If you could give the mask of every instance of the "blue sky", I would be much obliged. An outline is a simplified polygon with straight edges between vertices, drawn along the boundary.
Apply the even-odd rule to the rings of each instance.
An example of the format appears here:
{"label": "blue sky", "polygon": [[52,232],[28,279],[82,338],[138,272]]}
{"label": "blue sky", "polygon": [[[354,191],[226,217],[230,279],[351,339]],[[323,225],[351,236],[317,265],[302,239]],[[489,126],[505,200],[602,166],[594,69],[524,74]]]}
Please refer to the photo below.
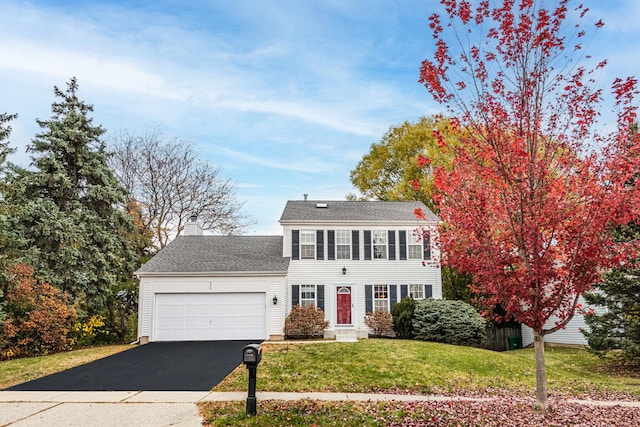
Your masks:
{"label": "blue sky", "polygon": [[[114,135],[123,130],[140,134],[153,129],[193,142],[205,159],[238,185],[237,197],[245,203],[243,212],[255,221],[250,234],[279,234],[278,219],[287,199],[301,199],[305,192],[313,199],[342,199],[353,190],[348,173],[390,126],[443,111],[417,81],[419,64],[433,52],[426,18],[437,8],[437,1],[292,0],[238,1],[24,1],[3,0],[0,16],[0,112],[19,113],[10,142],[19,151],[11,160],[26,165],[29,157],[23,150],[38,130],[35,118],[49,118],[54,84],[62,88],[71,75],[78,78],[81,98],[95,106],[94,120]],[[591,16],[604,18],[606,26],[595,38],[589,51],[610,61],[602,83],[607,86],[614,76],[639,75],[640,3],[635,0],[591,2]]]}

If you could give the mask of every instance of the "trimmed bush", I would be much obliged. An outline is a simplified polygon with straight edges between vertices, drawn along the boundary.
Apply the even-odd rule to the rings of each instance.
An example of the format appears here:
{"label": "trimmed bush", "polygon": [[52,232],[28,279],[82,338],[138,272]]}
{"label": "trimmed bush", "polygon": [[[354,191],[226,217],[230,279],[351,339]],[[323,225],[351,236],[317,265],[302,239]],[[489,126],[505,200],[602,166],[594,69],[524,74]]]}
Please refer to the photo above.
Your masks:
{"label": "trimmed bush", "polygon": [[411,339],[414,337],[413,324],[413,318],[415,307],[415,301],[410,297],[406,297],[392,307],[391,313],[393,321],[393,328],[398,338],[407,339]]}
{"label": "trimmed bush", "polygon": [[323,331],[328,327],[329,322],[325,320],[325,316],[323,311],[314,305],[298,305],[293,307],[289,315],[285,320],[284,330],[286,338],[312,338],[323,337]]}
{"label": "trimmed bush", "polygon": [[413,322],[413,328],[416,339],[460,345],[472,345],[481,342],[486,336],[486,322],[471,305],[462,301],[427,299],[416,303]]}
{"label": "trimmed bush", "polygon": [[380,310],[376,310],[375,312],[370,312],[366,313],[364,320],[365,325],[369,327],[373,332],[372,336],[377,337],[387,337],[391,338],[395,337],[395,333],[393,327],[393,323],[391,314],[389,312]]}

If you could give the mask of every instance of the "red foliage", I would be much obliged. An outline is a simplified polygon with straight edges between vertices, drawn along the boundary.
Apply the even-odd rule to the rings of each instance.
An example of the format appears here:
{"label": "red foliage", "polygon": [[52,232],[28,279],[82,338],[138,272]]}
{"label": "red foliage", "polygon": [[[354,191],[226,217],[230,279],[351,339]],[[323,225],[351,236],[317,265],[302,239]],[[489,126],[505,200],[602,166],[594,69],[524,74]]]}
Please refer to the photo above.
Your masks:
{"label": "red foliage", "polygon": [[431,164],[431,160],[429,158],[425,157],[421,154],[419,156],[418,154],[417,160],[418,166],[422,168]]}
{"label": "red foliage", "polygon": [[[573,315],[578,295],[592,287],[599,280],[601,270],[623,261],[621,246],[611,240],[609,229],[637,217],[638,193],[629,183],[640,168],[638,136],[629,129],[637,117],[632,103],[637,83],[636,78],[618,79],[612,84],[619,114],[618,130],[612,135],[597,135],[592,130],[602,98],[590,70],[578,65],[572,73],[566,73],[566,45],[571,39],[563,34],[569,0],[562,0],[554,10],[548,10],[533,1],[505,2],[491,8],[486,1],[474,12],[463,2],[441,0],[451,24],[444,27],[465,39],[482,41],[477,45],[459,44],[460,55],[453,56],[448,36],[442,28],[440,15],[434,15],[429,19],[439,25],[432,29],[437,48],[433,62],[426,60],[421,69],[421,81],[438,101],[446,101],[451,113],[459,117],[462,127],[454,164],[450,171],[441,168],[434,171],[443,226],[440,242],[450,265],[475,276],[477,290],[490,296],[488,303],[501,305],[519,321],[544,334],[543,327],[552,314],[558,316],[562,324]],[[467,36],[482,29],[473,23],[491,23],[486,38]],[[576,8],[583,18],[587,10],[581,5]],[[591,142],[604,148],[594,152]],[[606,62],[601,61],[594,68],[602,68]],[[429,164],[420,158],[418,164]]]}
{"label": "red foliage", "polygon": [[[594,71],[606,66],[603,60],[589,68],[588,55],[575,65],[572,56],[583,47],[573,41],[585,37],[580,25],[588,10],[582,5],[577,6],[571,19],[579,19],[578,23],[568,22],[568,0],[558,0],[553,10],[545,9],[545,3],[528,0],[497,2],[492,6],[485,2],[468,16],[467,7],[453,0],[440,0],[446,12],[445,18],[435,14],[429,20],[439,23],[438,29],[432,28],[436,46],[433,59],[423,61],[420,80],[438,102],[445,103],[451,115],[460,119],[460,137],[452,170],[436,169],[434,178],[443,226],[440,243],[448,264],[475,277],[475,290],[485,295],[487,304],[502,306],[518,321],[530,326],[539,337],[563,327],[574,315],[578,296],[599,281],[601,271],[625,261],[631,249],[611,240],[610,229],[639,218],[639,191],[633,184],[640,171],[640,139],[631,126],[636,120],[636,107],[633,102],[638,86],[635,78],[617,79],[612,86],[618,116],[617,129],[606,135],[594,131],[602,101],[602,89],[595,86]],[[544,325],[553,314],[560,319],[546,331]]]}
{"label": "red foliage", "polygon": [[72,343],[69,336],[78,317],[74,306],[68,303],[68,296],[56,288],[46,283],[37,281],[33,276],[33,270],[27,264],[18,264],[11,269],[10,273],[13,277],[12,286],[6,296],[6,309],[8,316],[0,327],[0,360],[14,358],[50,354],[69,349]]}

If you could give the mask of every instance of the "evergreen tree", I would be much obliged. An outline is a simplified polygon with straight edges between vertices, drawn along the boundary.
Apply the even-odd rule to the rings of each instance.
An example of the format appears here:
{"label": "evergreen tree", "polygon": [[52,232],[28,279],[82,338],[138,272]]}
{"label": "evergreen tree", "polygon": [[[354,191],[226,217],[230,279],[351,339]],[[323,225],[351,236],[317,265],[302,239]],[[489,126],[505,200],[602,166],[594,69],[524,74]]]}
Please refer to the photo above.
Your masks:
{"label": "evergreen tree", "polygon": [[[615,269],[605,274],[602,282],[595,291],[584,295],[586,302],[592,306],[602,307],[607,310],[589,310],[585,315],[585,321],[590,330],[582,331],[589,344],[589,351],[597,355],[602,356],[614,350],[620,350],[615,352],[621,362],[640,364],[640,269],[631,267]],[[616,234],[619,239],[625,241],[636,240],[640,234],[640,225],[631,225],[620,229]],[[628,265],[634,266],[634,262]]]}
{"label": "evergreen tree", "polygon": [[7,272],[8,268],[13,262],[16,237],[9,223],[12,213],[12,209],[10,205],[7,201],[7,194],[11,187],[7,182],[6,176],[7,168],[6,160],[9,155],[16,150],[10,147],[8,139],[11,132],[11,126],[8,124],[18,116],[14,114],[0,113],[0,323],[3,318],[2,308],[8,287],[8,277]]}
{"label": "evergreen tree", "polygon": [[31,142],[28,151],[32,153],[31,169],[17,172],[24,188],[20,224],[28,238],[30,261],[38,276],[67,293],[88,314],[97,313],[103,308],[111,290],[120,281],[129,280],[139,260],[128,237],[134,231],[131,217],[124,209],[125,193],[107,164],[107,154],[101,138],[105,131],[101,126],[95,126],[90,115],[94,107],[77,98],[78,85],[75,78],[70,78],[65,92],[54,86],[55,100],[52,105],[52,117],[48,120],[36,120],[42,130]]}
{"label": "evergreen tree", "polygon": [[0,113],[0,178],[2,178],[5,167],[5,162],[9,154],[13,153],[16,150],[8,146],[8,138],[11,132],[11,127],[8,123],[17,118],[17,114]]}

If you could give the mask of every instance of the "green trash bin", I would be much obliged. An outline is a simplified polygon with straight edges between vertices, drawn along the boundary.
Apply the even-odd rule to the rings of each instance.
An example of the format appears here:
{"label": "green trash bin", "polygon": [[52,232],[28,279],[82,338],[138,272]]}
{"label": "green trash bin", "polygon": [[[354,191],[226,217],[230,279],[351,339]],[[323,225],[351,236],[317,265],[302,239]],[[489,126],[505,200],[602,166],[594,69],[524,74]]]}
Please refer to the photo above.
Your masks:
{"label": "green trash bin", "polygon": [[522,348],[522,337],[513,336],[512,337],[508,337],[508,350],[516,350]]}

